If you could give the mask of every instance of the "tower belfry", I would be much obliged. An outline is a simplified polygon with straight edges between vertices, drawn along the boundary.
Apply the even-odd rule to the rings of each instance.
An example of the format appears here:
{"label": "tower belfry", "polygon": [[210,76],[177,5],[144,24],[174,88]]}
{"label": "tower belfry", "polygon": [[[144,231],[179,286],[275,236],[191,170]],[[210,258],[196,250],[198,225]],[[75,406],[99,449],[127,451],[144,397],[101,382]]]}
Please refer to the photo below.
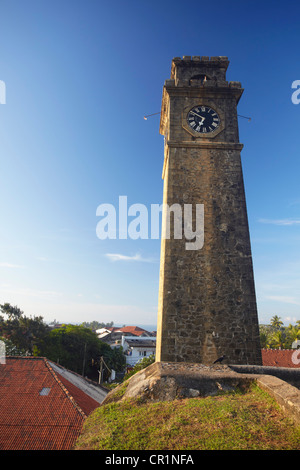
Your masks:
{"label": "tower belfry", "polygon": [[[172,224],[169,238],[162,238],[161,253],[156,361],[213,363],[220,356],[225,355],[224,363],[239,364],[261,364],[261,354],[252,259],[240,152],[244,146],[239,142],[237,105],[243,92],[240,82],[226,82],[226,72],[229,62],[227,57],[215,57],[186,56],[172,60],[171,78],[164,82],[160,126],[160,132],[165,138],[163,174],[164,184],[163,207],[181,206],[183,215],[185,205],[200,206],[204,208],[204,242],[194,249],[187,249],[186,239],[172,236]],[[163,214],[163,226],[171,213],[165,210]],[[193,223],[195,227],[195,210]]]}

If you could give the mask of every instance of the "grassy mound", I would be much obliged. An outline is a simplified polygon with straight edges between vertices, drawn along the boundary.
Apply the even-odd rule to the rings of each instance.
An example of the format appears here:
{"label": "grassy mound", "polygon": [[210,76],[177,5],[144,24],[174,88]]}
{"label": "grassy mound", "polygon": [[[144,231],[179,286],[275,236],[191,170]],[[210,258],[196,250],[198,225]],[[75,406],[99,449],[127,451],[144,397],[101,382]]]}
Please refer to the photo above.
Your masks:
{"label": "grassy mound", "polygon": [[284,450],[295,450],[300,448],[300,428],[285,416],[275,401],[253,383],[248,391],[230,393],[212,397],[175,400],[170,402],[144,403],[138,400],[133,400],[109,404],[101,406],[97,409],[87,418],[81,435],[77,442],[76,449],[89,450],[243,450],[247,449]]}

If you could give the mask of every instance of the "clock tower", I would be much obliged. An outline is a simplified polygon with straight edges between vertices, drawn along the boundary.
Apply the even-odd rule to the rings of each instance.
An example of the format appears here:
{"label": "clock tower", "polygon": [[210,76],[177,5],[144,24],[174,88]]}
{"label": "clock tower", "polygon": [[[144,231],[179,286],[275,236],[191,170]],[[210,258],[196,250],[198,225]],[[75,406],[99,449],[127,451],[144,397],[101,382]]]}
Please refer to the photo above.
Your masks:
{"label": "clock tower", "polygon": [[[165,139],[163,172],[164,186],[163,200],[164,204],[163,225],[170,224],[170,236],[161,239],[161,253],[156,361],[212,363],[221,356],[225,355],[224,364],[261,364],[261,352],[249,230],[240,153],[243,147],[239,140],[237,112],[237,105],[243,92],[240,82],[226,82],[226,72],[229,62],[227,57],[215,57],[186,56],[172,59],[171,79],[165,81],[163,89],[160,130]],[[172,206],[182,208],[182,215],[186,204],[193,208],[193,227],[195,227],[195,209],[197,205],[203,208],[203,243],[188,248],[185,237],[174,236],[175,218],[169,222]]]}

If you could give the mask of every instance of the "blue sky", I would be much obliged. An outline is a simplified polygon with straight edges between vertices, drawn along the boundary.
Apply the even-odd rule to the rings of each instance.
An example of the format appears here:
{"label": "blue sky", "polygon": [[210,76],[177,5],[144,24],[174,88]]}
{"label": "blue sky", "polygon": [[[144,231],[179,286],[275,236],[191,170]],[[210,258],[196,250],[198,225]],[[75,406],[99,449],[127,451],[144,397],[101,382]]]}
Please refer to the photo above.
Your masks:
{"label": "blue sky", "polygon": [[160,111],[163,82],[169,77],[172,57],[185,55],[228,56],[230,63],[226,79],[240,81],[245,90],[238,107],[239,114],[252,117],[251,123],[240,117],[240,140],[244,145],[242,157],[253,257],[259,317],[260,323],[268,323],[273,314],[279,315],[287,325],[300,319],[300,237],[299,140],[300,106],[292,103],[292,81],[300,80],[299,49],[300,38],[299,19],[300,7],[297,1],[217,1],[204,3],[162,0],[105,2],[101,0],[2,0],[0,20],[0,79],[6,84],[6,104],[0,104],[0,303],[8,302],[21,308],[28,315],[42,315],[46,321],[76,322],[98,320],[126,324],[155,325],[157,312],[160,240],[99,240],[96,235],[96,208],[103,203],[118,204],[119,195],[127,195],[129,205],[139,203],[148,206],[162,202],[163,137],[159,133],[159,115],[145,121],[142,116]]}

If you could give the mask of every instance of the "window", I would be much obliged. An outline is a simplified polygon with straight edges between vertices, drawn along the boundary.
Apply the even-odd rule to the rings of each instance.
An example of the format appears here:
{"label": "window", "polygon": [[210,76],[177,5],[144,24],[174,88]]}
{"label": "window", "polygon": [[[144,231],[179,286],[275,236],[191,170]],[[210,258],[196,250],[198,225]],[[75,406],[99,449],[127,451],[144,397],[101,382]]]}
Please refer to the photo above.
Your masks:
{"label": "window", "polygon": [[50,392],[51,388],[45,387],[44,388],[43,387],[39,393],[39,395],[43,396],[47,396]]}

